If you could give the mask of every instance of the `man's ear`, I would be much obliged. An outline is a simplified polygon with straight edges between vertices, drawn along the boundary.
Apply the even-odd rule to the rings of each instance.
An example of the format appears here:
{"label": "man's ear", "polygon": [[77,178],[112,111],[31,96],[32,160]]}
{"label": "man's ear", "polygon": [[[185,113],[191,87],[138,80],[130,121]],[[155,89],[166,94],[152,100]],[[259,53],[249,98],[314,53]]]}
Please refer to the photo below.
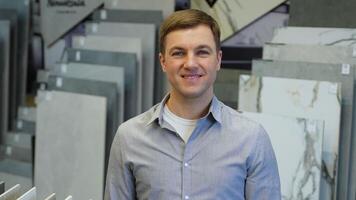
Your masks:
{"label": "man's ear", "polygon": [[161,53],[159,53],[159,58],[160,62],[163,72],[166,72],[166,68],[164,55]]}
{"label": "man's ear", "polygon": [[217,60],[218,58],[217,62],[218,60],[217,64],[218,62],[217,67],[217,71],[219,71],[221,67],[222,53],[222,52],[220,49],[217,53]]}

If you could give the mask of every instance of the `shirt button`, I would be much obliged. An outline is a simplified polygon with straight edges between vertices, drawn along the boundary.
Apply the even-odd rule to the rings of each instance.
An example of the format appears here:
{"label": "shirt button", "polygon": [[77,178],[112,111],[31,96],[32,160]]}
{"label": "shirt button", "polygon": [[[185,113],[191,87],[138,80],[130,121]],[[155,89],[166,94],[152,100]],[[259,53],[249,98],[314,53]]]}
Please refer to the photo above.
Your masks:
{"label": "shirt button", "polygon": [[[187,167],[190,165],[188,163],[184,163],[184,166]],[[187,197],[187,196],[186,195],[186,197]],[[188,196],[188,198],[189,198],[189,197]]]}
{"label": "shirt button", "polygon": [[186,199],[188,200],[190,197],[186,195],[185,198]]}

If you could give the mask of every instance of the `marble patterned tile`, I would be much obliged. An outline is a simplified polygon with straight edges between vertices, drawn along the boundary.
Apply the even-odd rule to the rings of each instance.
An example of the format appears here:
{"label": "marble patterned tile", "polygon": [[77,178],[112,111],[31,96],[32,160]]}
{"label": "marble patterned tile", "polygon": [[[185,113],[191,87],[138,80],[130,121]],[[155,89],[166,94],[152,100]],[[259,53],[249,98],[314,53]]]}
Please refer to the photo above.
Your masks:
{"label": "marble patterned tile", "polygon": [[12,130],[16,131],[25,132],[30,134],[35,135],[35,131],[36,123],[31,121],[23,120],[19,119],[17,119],[13,121]]}
{"label": "marble patterned tile", "polygon": [[287,26],[289,14],[285,13],[270,12],[253,22],[224,41],[223,44],[225,46],[263,46],[265,42],[270,42],[273,37],[274,30],[278,28]]}
{"label": "marble patterned tile", "polygon": [[142,78],[143,84],[145,87],[142,94],[145,98],[143,100],[142,108],[144,111],[149,109],[153,106],[154,92],[155,62],[156,64],[155,58],[157,57],[156,52],[156,37],[155,32],[156,28],[153,24],[123,23],[109,23],[111,22],[91,23],[89,22],[85,24],[86,32],[88,35],[111,36],[136,37],[140,39],[142,43],[142,62],[143,68],[142,73],[145,75]]}
{"label": "marble patterned tile", "polygon": [[159,10],[163,12],[163,14],[164,18],[165,18],[175,11],[175,0],[163,0],[165,1],[159,0],[134,0],[136,1],[128,0],[104,0],[104,7],[108,9],[117,9],[138,10],[152,10],[156,11]]}
{"label": "marble patterned tile", "polygon": [[124,84],[125,80],[124,75],[124,69],[120,67],[114,67],[105,65],[101,65],[82,63],[60,63],[55,66],[50,72],[51,75],[55,75],[63,77],[75,78],[79,79],[88,80],[94,80],[112,83],[116,83],[116,92],[118,93],[116,103],[117,104],[116,109],[117,122],[116,125],[121,124],[124,120]]}
{"label": "marble patterned tile", "polygon": [[140,10],[118,9],[102,9],[100,10],[94,11],[92,17],[94,22],[115,22],[136,23],[142,23],[155,24],[158,28],[160,25],[163,20],[163,15],[162,11],[146,10]]}
{"label": "marble patterned tile", "polygon": [[140,114],[142,111],[142,102],[143,96],[142,98],[143,91],[142,89],[144,85],[142,79],[143,74],[142,55],[142,44],[139,38],[127,37],[119,37],[99,36],[95,36],[91,35],[85,37],[81,36],[73,37],[72,46],[75,48],[85,49],[98,50],[109,51],[120,52],[135,53],[137,57],[137,75],[138,79],[137,96],[137,113],[135,114]]}
{"label": "marble patterned tile", "polygon": [[[63,199],[69,194],[78,199],[101,199],[103,194],[104,176],[104,157],[106,109],[106,101],[104,97],[54,91],[38,91],[37,102],[37,116],[35,164],[35,184],[38,189],[37,194],[38,199],[44,199],[47,195],[55,192],[59,200]],[[67,187],[69,182],[72,187]]]}
{"label": "marble patterned tile", "polygon": [[[341,89],[340,84],[333,82],[293,79],[249,76],[245,75],[240,77],[239,99],[239,103],[238,107],[240,110],[256,112],[277,114],[295,117],[304,118],[321,119],[325,121],[325,127],[323,145],[323,153],[322,157],[323,161],[323,176],[321,181],[322,187],[321,189],[322,195],[326,199],[330,199],[335,195],[336,175],[337,166],[339,155],[339,141],[340,131],[341,101]],[[349,88],[353,86],[352,76],[351,78]],[[343,130],[350,131],[350,125]],[[350,112],[344,114],[350,114]]]}
{"label": "marble patterned tile", "polygon": [[112,82],[93,80],[88,80],[68,77],[50,76],[48,83],[48,90],[71,92],[81,94],[91,95],[105,97],[107,102],[106,124],[105,161],[105,166],[107,166],[108,159],[112,142],[115,134],[119,125],[118,117],[121,111],[118,108],[119,100],[118,102],[117,88],[116,84]]}
{"label": "marble patterned tile", "polygon": [[277,160],[281,184],[282,200],[299,199],[319,200],[319,183],[321,175],[321,158],[323,134],[323,121],[321,120],[289,117],[264,113],[243,112],[243,115],[261,124],[269,135]]}
{"label": "marble patterned tile", "polygon": [[[41,17],[41,32],[43,36],[44,42],[46,46],[49,46],[81,21],[85,18],[94,10],[103,3],[103,0],[84,0],[80,1],[69,1],[65,2],[51,1],[40,1]],[[56,23],[53,23],[53,19],[56,19]]]}
{"label": "marble patterned tile", "polygon": [[288,26],[290,27],[282,27],[275,30],[273,38],[270,43],[298,44],[322,45],[350,46],[356,45],[356,29],[346,28],[329,28],[307,27],[294,27]]}
{"label": "marble patterned tile", "polygon": [[125,84],[124,89],[124,103],[125,107],[124,112],[124,119],[125,121],[134,116],[137,115],[137,93],[139,82],[138,83],[137,71],[136,54],[119,52],[101,51],[83,49],[67,48],[66,51],[67,61],[73,63],[86,63],[91,64],[112,66],[114,67],[123,68],[125,76],[124,81]]}
{"label": "marble patterned tile", "polygon": [[33,150],[32,145],[30,148],[26,148],[18,147],[10,145],[0,145],[0,159],[8,159],[15,160],[28,163],[32,163],[33,161]]}
{"label": "marble patterned tile", "polygon": [[256,1],[242,0],[238,1],[234,0],[218,0],[211,8],[206,1],[196,0],[191,0],[191,8],[203,10],[212,16],[218,23],[220,27],[221,31],[221,39],[224,40],[232,35],[236,32],[270,11],[276,7],[284,2],[284,0],[277,0],[261,1],[263,0]]}
{"label": "marble patterned tile", "polygon": [[26,90],[27,84],[27,79],[28,57],[28,47],[29,39],[30,31],[29,33],[30,25],[30,0],[14,0],[10,1],[0,1],[0,9],[12,9],[16,10],[18,18],[18,32],[17,47],[18,51],[17,52],[17,62],[18,60],[17,67],[18,81],[17,88],[17,100],[16,102],[17,106],[24,105],[25,101]]}
{"label": "marble patterned tile", "polygon": [[0,23],[0,50],[1,48],[0,57],[0,112],[0,141],[4,140],[3,139],[4,134],[5,134],[9,127],[9,90],[10,76],[9,72],[10,64],[10,22],[7,20],[1,20]]}
{"label": "marble patterned tile", "polygon": [[[336,64],[344,63],[345,64],[356,64],[356,52],[355,48],[348,46],[332,46],[310,45],[290,44],[286,45],[282,44],[266,44],[264,48],[263,57],[264,59],[268,59],[290,61],[297,61],[314,62]],[[356,190],[356,171],[349,166],[356,166],[356,145],[356,135],[353,130],[353,134],[342,136],[341,141],[340,158],[350,158],[348,159],[340,159],[339,164],[342,167],[339,171],[339,176],[337,186],[337,199],[345,199],[348,191]],[[356,118],[353,118],[353,124],[356,124]],[[356,109],[352,112],[356,113]]]}
{"label": "marble patterned tile", "polygon": [[20,106],[19,108],[18,106],[17,113],[17,118],[20,119],[28,121],[35,122],[36,118],[36,109],[37,108],[33,107]]}
{"label": "marble patterned tile", "polygon": [[32,148],[34,136],[33,135],[19,132],[9,132],[9,133],[5,135],[4,145],[9,145],[17,147],[26,148]]}
{"label": "marble patterned tile", "polygon": [[11,34],[10,43],[10,67],[9,71],[10,75],[10,85],[9,89],[10,89],[9,93],[10,97],[9,102],[9,119],[10,121],[15,119],[16,118],[17,100],[17,90],[18,72],[17,74],[18,67],[17,62],[18,64],[17,58],[18,46],[17,48],[18,36],[18,24],[17,26],[18,19],[16,10],[12,9],[0,9],[0,20],[6,20],[10,21],[10,25],[11,29],[10,34]]}

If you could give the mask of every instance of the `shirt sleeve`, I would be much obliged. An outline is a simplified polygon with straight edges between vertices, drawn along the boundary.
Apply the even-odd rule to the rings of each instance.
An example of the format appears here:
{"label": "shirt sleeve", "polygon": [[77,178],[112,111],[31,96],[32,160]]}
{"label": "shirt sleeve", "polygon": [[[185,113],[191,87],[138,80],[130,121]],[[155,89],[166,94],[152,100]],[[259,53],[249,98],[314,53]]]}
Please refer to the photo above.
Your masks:
{"label": "shirt sleeve", "polygon": [[124,143],[123,138],[119,138],[117,133],[112,145],[110,154],[108,167],[107,174],[105,191],[104,198],[106,200],[132,200],[136,199],[134,181],[134,177],[127,161],[125,153],[125,147]]}
{"label": "shirt sleeve", "polygon": [[251,163],[248,163],[247,176],[246,182],[245,189],[246,200],[280,200],[281,198],[280,180],[276,158],[268,135],[264,129],[260,126],[257,136],[255,146],[254,152],[252,156]]}

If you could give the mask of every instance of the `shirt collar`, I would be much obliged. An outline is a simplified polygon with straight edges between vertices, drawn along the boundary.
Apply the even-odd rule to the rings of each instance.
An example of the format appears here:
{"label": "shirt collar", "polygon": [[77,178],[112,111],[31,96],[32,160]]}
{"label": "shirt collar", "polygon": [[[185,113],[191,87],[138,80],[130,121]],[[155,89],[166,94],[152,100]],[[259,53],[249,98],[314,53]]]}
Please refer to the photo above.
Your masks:
{"label": "shirt collar", "polygon": [[[169,94],[167,94],[160,103],[156,105],[153,109],[153,113],[148,121],[147,125],[157,120],[159,125],[162,126],[163,120],[163,116],[164,106],[166,102],[169,98]],[[221,123],[221,107],[222,109],[221,103],[217,98],[216,96],[213,96],[207,116],[211,115],[217,122]]]}

